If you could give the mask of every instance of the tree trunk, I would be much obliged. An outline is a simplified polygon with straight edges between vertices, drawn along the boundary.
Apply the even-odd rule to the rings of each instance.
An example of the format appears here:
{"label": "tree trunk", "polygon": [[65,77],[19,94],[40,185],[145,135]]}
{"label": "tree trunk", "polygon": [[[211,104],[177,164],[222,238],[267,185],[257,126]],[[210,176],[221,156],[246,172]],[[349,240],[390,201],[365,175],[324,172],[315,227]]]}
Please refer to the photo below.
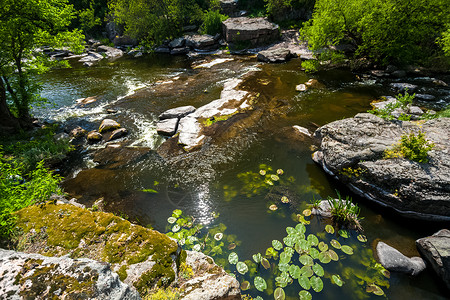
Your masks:
{"label": "tree trunk", "polygon": [[4,84],[3,79],[0,78],[0,135],[4,135],[13,133],[18,131],[21,127],[19,122],[11,113],[7,105],[6,98],[6,89]]}

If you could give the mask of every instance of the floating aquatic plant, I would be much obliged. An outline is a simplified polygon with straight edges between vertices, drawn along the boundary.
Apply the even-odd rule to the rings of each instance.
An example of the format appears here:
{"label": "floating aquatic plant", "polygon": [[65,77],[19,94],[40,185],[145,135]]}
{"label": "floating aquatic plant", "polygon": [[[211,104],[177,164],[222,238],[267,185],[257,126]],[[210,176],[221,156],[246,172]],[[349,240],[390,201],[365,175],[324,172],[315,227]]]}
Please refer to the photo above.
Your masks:
{"label": "floating aquatic plant", "polygon": [[333,222],[341,226],[353,228],[360,230],[362,229],[360,222],[361,218],[359,217],[360,209],[357,204],[353,203],[351,198],[347,196],[344,200],[341,196],[338,192],[338,200],[328,196],[328,202],[331,208],[330,212],[332,217]]}

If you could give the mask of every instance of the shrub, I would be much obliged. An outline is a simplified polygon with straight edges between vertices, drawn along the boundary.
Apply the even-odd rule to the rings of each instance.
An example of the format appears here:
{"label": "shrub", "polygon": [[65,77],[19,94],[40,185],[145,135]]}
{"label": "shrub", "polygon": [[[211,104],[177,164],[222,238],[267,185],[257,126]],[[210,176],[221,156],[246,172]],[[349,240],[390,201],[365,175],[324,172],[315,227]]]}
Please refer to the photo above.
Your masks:
{"label": "shrub", "polygon": [[413,133],[402,135],[399,144],[390,149],[385,150],[384,155],[384,159],[391,158],[404,157],[410,160],[415,161],[421,163],[428,163],[428,153],[435,145],[431,142],[425,139],[425,134],[420,130],[417,136]]}
{"label": "shrub", "polygon": [[[382,118],[387,120],[391,120],[395,119],[393,115],[392,117],[392,113],[395,109],[399,108],[403,109],[407,109],[408,105],[412,104],[413,99],[415,98],[415,94],[410,95],[406,90],[404,95],[400,94],[399,94],[395,97],[396,101],[389,103],[383,108],[376,108],[372,110],[369,110],[368,112],[376,115]],[[407,121],[411,120],[409,115],[401,114],[399,118],[398,119],[403,121]]]}
{"label": "shrub", "polygon": [[228,18],[227,16],[223,15],[217,10],[208,10],[204,15],[203,19],[203,23],[201,27],[201,33],[204,34],[214,35],[222,32],[222,22]]}
{"label": "shrub", "polygon": [[48,200],[52,193],[62,194],[62,189],[58,186],[61,180],[60,176],[54,174],[43,166],[43,160],[37,164],[36,169],[27,174],[24,171],[23,164],[12,158],[8,158],[4,157],[2,151],[0,154],[0,238],[6,238],[11,234],[14,228],[14,212],[35,203],[40,203]]}

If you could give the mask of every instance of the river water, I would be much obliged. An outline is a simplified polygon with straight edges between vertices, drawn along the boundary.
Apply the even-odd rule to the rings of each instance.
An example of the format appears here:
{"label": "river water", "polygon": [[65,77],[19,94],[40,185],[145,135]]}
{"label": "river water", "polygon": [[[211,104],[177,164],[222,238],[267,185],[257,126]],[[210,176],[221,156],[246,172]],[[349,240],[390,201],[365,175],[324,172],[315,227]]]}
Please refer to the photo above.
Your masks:
{"label": "river water", "polygon": [[[43,119],[60,121],[70,125],[79,125],[88,130],[97,129],[103,118],[112,118],[128,129],[129,134],[123,143],[126,148],[101,150],[105,145],[92,146],[81,153],[83,160],[77,161],[76,167],[66,174],[65,191],[82,203],[90,205],[102,196],[106,209],[163,232],[170,230],[167,221],[174,209],[180,209],[205,227],[204,232],[221,224],[225,235],[237,239],[235,250],[241,261],[252,260],[252,254],[265,252],[272,244],[272,240],[281,240],[287,235],[286,227],[298,224],[292,217],[304,210],[312,199],[325,199],[329,196],[350,196],[361,207],[362,225],[368,241],[364,243],[357,241],[357,232],[351,232],[349,238],[325,233],[324,228],[328,221],[312,218],[306,233],[315,235],[326,242],[335,239],[352,247],[356,253],[349,255],[338,251],[338,262],[323,264],[325,271],[323,292],[316,292],[310,289],[313,299],[364,299],[386,297],[393,299],[446,299],[442,285],[429,269],[416,277],[397,274],[382,278],[377,274],[372,251],[380,239],[409,256],[418,256],[414,241],[418,238],[433,234],[442,225],[405,219],[370,203],[353,194],[329,177],[312,161],[313,141],[300,138],[291,127],[297,125],[308,128],[312,132],[316,127],[369,110],[370,102],[381,96],[394,94],[384,84],[371,79],[361,80],[347,70],[334,70],[311,75],[300,71],[300,60],[295,59],[285,64],[259,64],[255,57],[229,56],[227,60],[208,68],[198,68],[202,63],[214,61],[215,56],[177,57],[162,55],[150,55],[139,58],[124,57],[115,61],[104,61],[89,69],[74,61],[72,69],[55,70],[41,77],[44,87],[42,93],[52,104],[33,109],[35,115]],[[168,157],[155,150],[166,140],[155,132],[157,116],[167,109],[185,105],[198,107],[218,98],[225,81],[231,78],[243,78],[243,87],[257,95],[255,102],[256,112],[247,113],[242,124],[233,127],[215,143],[207,144],[197,153]],[[255,275],[265,278],[269,286],[265,293],[253,288],[244,292],[271,300],[275,284],[276,261],[272,260],[271,272],[259,266],[257,274],[241,276],[233,265],[227,265],[228,245],[224,238],[223,252],[214,258],[236,275],[240,282],[247,280],[253,284]],[[282,168],[279,182],[269,186],[253,176],[269,166],[275,171]],[[311,78],[317,79],[323,87],[302,93],[296,91],[295,86]],[[287,299],[298,299],[301,286],[295,281],[285,289]],[[382,286],[385,295],[380,297],[366,291],[372,282]],[[97,101],[84,107],[77,106],[75,99],[97,96]],[[332,274],[339,274],[344,281],[343,288],[330,283]],[[279,201],[282,195],[288,196],[290,203],[284,204]],[[276,212],[268,209],[271,204],[277,204]],[[115,114],[107,114],[106,109],[117,110]]]}

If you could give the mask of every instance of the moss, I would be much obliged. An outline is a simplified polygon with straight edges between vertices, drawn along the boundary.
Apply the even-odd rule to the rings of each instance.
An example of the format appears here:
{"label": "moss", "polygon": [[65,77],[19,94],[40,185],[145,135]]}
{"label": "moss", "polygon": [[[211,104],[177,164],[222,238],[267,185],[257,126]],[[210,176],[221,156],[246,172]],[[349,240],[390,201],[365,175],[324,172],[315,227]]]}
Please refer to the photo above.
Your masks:
{"label": "moss", "polygon": [[157,286],[158,287],[162,287],[166,288],[174,281],[175,277],[175,273],[171,267],[171,261],[166,260],[164,261],[160,261],[158,264],[154,265],[152,269],[148,271],[141,275],[140,279],[134,283],[134,286],[141,295],[149,293],[149,287]]}
{"label": "moss", "polygon": [[214,117],[204,119],[200,119],[199,121],[203,126],[207,127],[212,125],[216,123],[216,122],[228,120],[231,117],[237,113],[237,112],[234,113],[226,115],[222,115]]}
{"label": "moss", "polygon": [[150,294],[144,297],[143,296],[143,300],[176,300],[181,299],[181,291],[179,290],[180,289],[168,287],[170,288],[162,289],[158,289],[149,293]]}
{"label": "moss", "polygon": [[[127,266],[145,261],[150,257],[156,264],[150,272],[141,278],[139,286],[144,290],[144,283],[154,282],[163,285],[169,284],[175,279],[175,274],[172,268],[173,261],[171,256],[177,254],[178,244],[165,235],[153,230],[132,224],[128,221],[109,213],[91,211],[66,204],[58,205],[49,202],[38,206],[31,206],[18,212],[17,225],[23,232],[20,250],[26,252],[36,252],[46,255],[63,255],[68,254],[73,258],[86,257],[111,263],[121,265],[118,272],[121,280],[127,278]],[[28,239],[35,231],[41,238],[39,246]],[[40,233],[45,231],[45,235]]]}

